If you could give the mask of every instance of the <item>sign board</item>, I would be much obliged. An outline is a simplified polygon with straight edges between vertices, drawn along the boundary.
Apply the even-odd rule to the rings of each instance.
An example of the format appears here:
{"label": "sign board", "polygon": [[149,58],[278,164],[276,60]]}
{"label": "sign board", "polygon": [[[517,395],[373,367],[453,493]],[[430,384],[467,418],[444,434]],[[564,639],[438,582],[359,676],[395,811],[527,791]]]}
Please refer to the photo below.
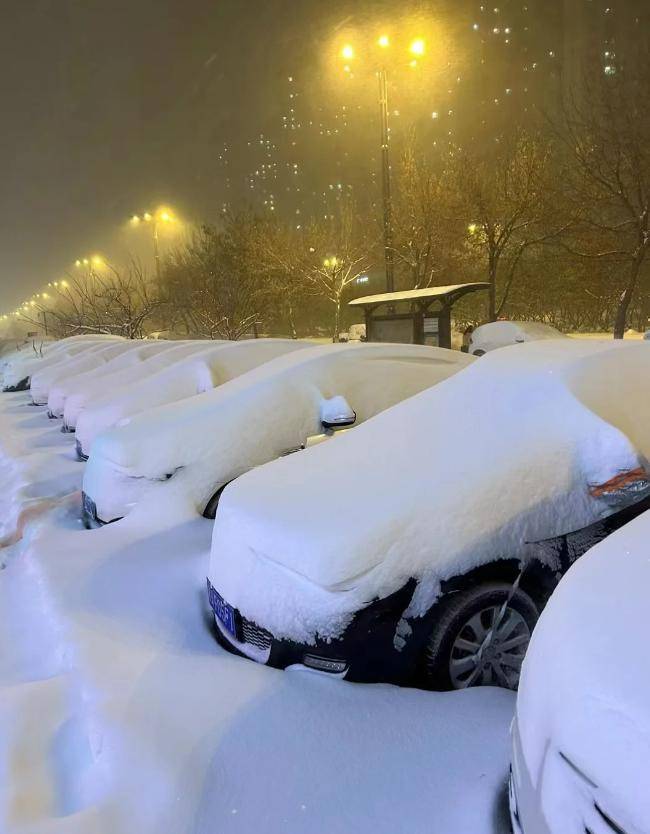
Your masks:
{"label": "sign board", "polygon": [[414,341],[414,323],[411,315],[406,317],[384,318],[372,318],[370,324],[370,334],[369,341],[376,342],[382,342],[406,344],[412,344]]}

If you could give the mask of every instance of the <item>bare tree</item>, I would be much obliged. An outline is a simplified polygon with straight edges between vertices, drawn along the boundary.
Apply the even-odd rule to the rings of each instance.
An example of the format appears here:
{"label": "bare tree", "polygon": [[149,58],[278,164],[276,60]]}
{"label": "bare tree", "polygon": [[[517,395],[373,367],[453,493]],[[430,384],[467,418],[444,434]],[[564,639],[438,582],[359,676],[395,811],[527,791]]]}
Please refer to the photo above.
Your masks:
{"label": "bare tree", "polygon": [[70,274],[63,280],[49,283],[47,291],[34,298],[23,308],[22,315],[25,321],[45,327],[49,333],[61,337],[84,333],[111,333],[131,339],[142,338],[148,333],[156,314],[162,312],[163,302],[157,288],[137,261],[133,260],[125,267],[121,268],[110,265],[80,274]]}
{"label": "bare tree", "polygon": [[257,334],[257,328],[264,318],[265,302],[264,266],[261,229],[264,222],[250,212],[227,215],[220,226],[206,225],[197,230],[189,243],[178,249],[168,258],[163,275],[166,296],[174,310],[174,316],[186,321],[188,330],[204,337],[236,340],[252,330]]}
{"label": "bare tree", "polygon": [[348,288],[371,267],[373,244],[351,201],[341,205],[338,215],[321,220],[313,221],[308,227],[305,238],[307,244],[306,259],[306,276],[313,293],[327,300],[333,307],[332,326],[332,341],[338,341],[339,337],[341,309],[342,302]]}
{"label": "bare tree", "polygon": [[453,187],[447,160],[443,158],[433,161],[428,160],[418,148],[412,134],[401,157],[396,180],[397,185],[394,212],[394,247],[395,261],[398,271],[404,275],[406,285],[412,289],[428,287],[440,282],[450,271],[457,258],[459,225],[451,204],[451,198]]}
{"label": "bare tree", "polygon": [[296,227],[276,221],[266,223],[260,230],[261,255],[265,277],[267,299],[269,304],[278,309],[281,318],[287,320],[292,338],[298,338],[296,319],[297,313],[308,299],[311,287],[308,277],[310,268],[309,246],[302,225]]}
{"label": "bare tree", "polygon": [[569,222],[558,214],[552,203],[550,170],[552,161],[550,144],[540,136],[534,136],[520,131],[510,140],[502,140],[490,154],[480,154],[467,150],[457,153],[454,164],[454,182],[460,208],[466,219],[466,253],[477,260],[489,284],[489,320],[494,321],[502,314],[526,252],[535,246],[559,237],[567,228]]}
{"label": "bare tree", "polygon": [[588,75],[598,81],[588,81],[582,90],[574,91],[572,99],[565,107],[561,133],[567,157],[563,180],[578,221],[572,240],[564,245],[568,251],[583,258],[610,263],[616,306],[614,317],[614,338],[623,338],[629,313],[634,304],[647,311],[648,288],[644,287],[646,302],[637,300],[639,288],[647,278],[648,267],[650,196],[650,71],[644,61],[639,68],[620,67],[612,74],[604,74],[600,68]]}

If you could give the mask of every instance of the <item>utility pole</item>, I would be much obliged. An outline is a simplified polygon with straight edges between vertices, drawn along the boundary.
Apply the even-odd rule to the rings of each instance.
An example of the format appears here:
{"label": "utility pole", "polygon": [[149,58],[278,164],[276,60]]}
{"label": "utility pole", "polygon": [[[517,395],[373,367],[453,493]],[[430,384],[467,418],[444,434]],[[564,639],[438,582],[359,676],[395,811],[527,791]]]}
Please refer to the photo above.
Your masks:
{"label": "utility pole", "polygon": [[160,286],[161,270],[160,261],[160,257],[158,235],[158,221],[155,215],[152,224],[153,246],[155,265],[156,277],[159,288]]}
{"label": "utility pole", "polygon": [[384,252],[386,283],[386,292],[394,292],[394,261],[391,186],[391,178],[389,154],[389,127],[387,79],[386,68],[378,70],[381,141],[382,187],[383,210]]}

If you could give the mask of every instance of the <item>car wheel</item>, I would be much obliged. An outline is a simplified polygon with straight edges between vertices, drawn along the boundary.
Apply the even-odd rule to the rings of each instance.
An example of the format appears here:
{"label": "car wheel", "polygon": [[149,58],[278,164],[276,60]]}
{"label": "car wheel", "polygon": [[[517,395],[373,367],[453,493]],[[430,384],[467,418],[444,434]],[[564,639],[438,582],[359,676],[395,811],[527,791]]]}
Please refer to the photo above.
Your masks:
{"label": "car wheel", "polygon": [[229,481],[218,489],[212,496],[207,503],[202,515],[204,518],[213,519],[216,517],[216,513],[221,496],[224,490],[232,481]]}
{"label": "car wheel", "polygon": [[480,357],[485,355],[485,350],[480,349],[476,349],[478,350],[473,351],[472,355],[477,356],[475,357]]}
{"label": "car wheel", "polygon": [[521,665],[539,614],[537,607],[529,595],[505,582],[489,582],[466,590],[451,594],[436,605],[431,634],[424,654],[424,669],[425,683],[433,689],[463,689],[471,686],[494,685],[516,690],[518,685]]}

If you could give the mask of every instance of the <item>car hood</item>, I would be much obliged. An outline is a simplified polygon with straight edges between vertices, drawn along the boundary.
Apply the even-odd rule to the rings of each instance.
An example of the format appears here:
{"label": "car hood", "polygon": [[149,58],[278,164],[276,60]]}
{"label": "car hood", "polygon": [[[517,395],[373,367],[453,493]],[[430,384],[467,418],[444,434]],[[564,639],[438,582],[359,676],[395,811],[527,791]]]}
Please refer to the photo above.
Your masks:
{"label": "car hood", "polygon": [[[583,345],[560,340],[506,348],[481,360],[458,375],[394,407],[337,440],[248,473],[224,491],[215,523],[210,574],[214,585],[231,602],[274,633],[300,638],[341,628],[356,609],[399,588],[410,576],[420,580],[410,611],[417,614],[427,609],[439,590],[440,581],[494,559],[525,556],[525,544],[588,525],[608,509],[589,495],[588,485],[602,483],[619,472],[639,466],[638,452],[629,438],[576,396],[573,387],[608,351],[619,354],[618,370],[625,365],[624,349],[609,343]],[[650,350],[641,357],[650,373]],[[650,423],[645,439],[650,450]]]}

